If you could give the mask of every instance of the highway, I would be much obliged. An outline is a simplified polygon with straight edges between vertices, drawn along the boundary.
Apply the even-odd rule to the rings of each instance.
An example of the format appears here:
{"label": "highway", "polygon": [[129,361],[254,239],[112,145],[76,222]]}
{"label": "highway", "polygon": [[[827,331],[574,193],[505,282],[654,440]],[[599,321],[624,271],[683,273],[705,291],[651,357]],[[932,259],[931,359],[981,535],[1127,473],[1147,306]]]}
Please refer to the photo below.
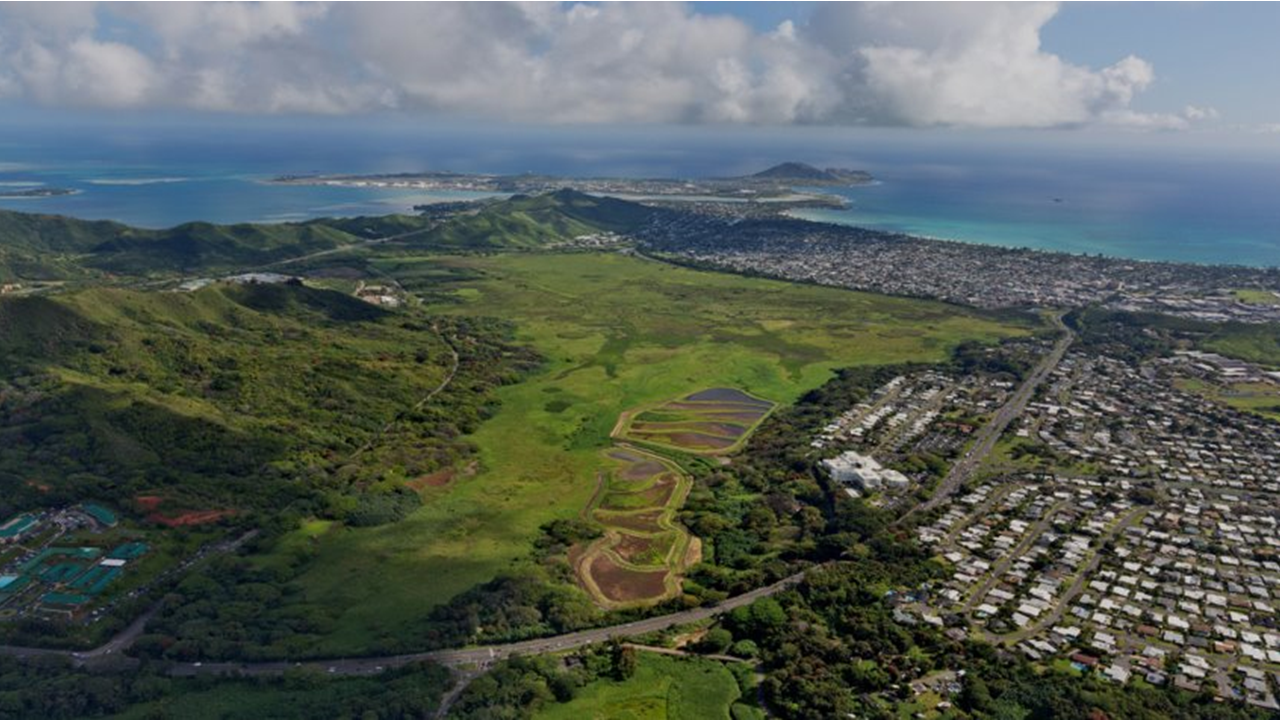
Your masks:
{"label": "highway", "polygon": [[699,608],[612,626],[580,631],[551,637],[498,645],[424,652],[391,656],[362,658],[345,658],[299,662],[229,663],[185,663],[170,665],[169,672],[173,676],[218,675],[276,675],[295,667],[309,668],[335,675],[371,675],[386,669],[424,661],[431,661],[454,668],[482,666],[516,655],[535,655],[565,651],[589,645],[603,643],[615,638],[633,637],[711,618],[790,588],[800,582],[805,575],[801,572],[774,583],[725,600],[714,606]]}
{"label": "highway", "polygon": [[[251,676],[276,675],[296,667],[310,668],[333,675],[372,675],[387,669],[423,661],[431,661],[454,668],[483,666],[516,655],[534,655],[558,652],[609,641],[614,638],[633,637],[711,618],[790,588],[802,581],[804,573],[800,572],[774,583],[725,600],[718,604],[612,626],[586,630],[551,637],[498,645],[439,650],[400,655],[322,660],[236,663],[202,662],[176,663],[168,666],[168,673],[175,676],[220,675],[226,674]],[[109,658],[114,660],[142,634],[147,623],[157,610],[158,606],[140,616],[104,645],[85,651],[7,646],[0,646],[0,654],[21,658],[61,656],[68,658],[75,664],[93,669]]]}
{"label": "highway", "polygon": [[978,432],[968,451],[951,467],[932,496],[926,501],[900,517],[895,524],[900,524],[915,513],[931,511],[943,503],[971,478],[994,447],[1010,423],[1023,412],[1038,387],[1060,362],[1074,339],[1074,334],[1062,321],[1062,315],[1055,315],[1053,322],[1063,332],[1052,349],[1040,362],[1009,399]]}

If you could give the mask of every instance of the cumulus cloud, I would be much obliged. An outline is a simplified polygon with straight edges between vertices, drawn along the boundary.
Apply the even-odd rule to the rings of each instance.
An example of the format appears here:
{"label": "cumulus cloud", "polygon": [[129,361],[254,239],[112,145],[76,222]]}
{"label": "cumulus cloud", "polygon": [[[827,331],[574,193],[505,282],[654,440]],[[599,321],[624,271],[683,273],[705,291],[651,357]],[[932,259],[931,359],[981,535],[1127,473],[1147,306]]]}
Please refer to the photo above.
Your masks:
{"label": "cumulus cloud", "polygon": [[995,127],[1057,127],[1102,123],[1167,129],[1216,118],[1215,110],[1189,105],[1181,114],[1146,114],[1131,107],[1134,100],[1156,77],[1151,64],[1131,55],[1099,70],[1071,63],[1041,47],[1040,32],[1058,11],[1054,4],[820,4],[808,21],[760,33],[733,17],[666,3],[445,3],[337,4],[140,3],[136,4],[7,4],[0,7],[0,93],[54,106],[173,107],[252,113],[345,113],[383,110],[564,123],[662,123],[851,124]]}

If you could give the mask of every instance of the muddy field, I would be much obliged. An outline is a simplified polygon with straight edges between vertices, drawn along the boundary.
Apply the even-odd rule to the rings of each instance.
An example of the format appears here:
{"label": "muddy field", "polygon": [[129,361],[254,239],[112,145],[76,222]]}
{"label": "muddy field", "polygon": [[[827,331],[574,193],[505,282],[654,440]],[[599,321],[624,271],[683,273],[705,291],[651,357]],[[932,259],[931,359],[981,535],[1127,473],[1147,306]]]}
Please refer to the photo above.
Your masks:
{"label": "muddy field", "polygon": [[673,477],[667,477],[656,482],[648,489],[635,492],[626,492],[612,491],[607,493],[601,501],[601,508],[609,510],[621,510],[665,507],[675,490],[678,481]]}
{"label": "muddy field", "polygon": [[745,426],[721,422],[691,422],[661,423],[633,423],[631,427],[633,432],[669,432],[681,430],[696,432],[735,439],[744,434],[748,430]]}
{"label": "muddy field", "polygon": [[670,549],[672,539],[669,534],[646,537],[620,533],[618,542],[611,548],[622,560],[634,565],[647,565],[662,561]]}
{"label": "muddy field", "polygon": [[597,588],[606,599],[614,603],[625,603],[661,597],[666,593],[665,580],[668,570],[646,571],[637,571],[618,566],[608,555],[602,553],[593,558],[588,567],[588,571]]}
{"label": "muddy field", "polygon": [[685,397],[683,400],[697,402],[715,402],[745,404],[757,406],[767,410],[772,407],[772,403],[759,399],[739,390],[731,388],[713,388],[693,393]]}
{"label": "muddy field", "polygon": [[689,451],[712,450],[720,450],[730,448],[736,443],[734,439],[715,436],[692,432],[633,432],[633,437],[638,440],[670,446]]}
{"label": "muddy field", "polygon": [[692,393],[645,410],[634,416],[621,433],[623,437],[693,453],[718,453],[732,450],[773,407],[772,403],[732,388],[712,388]]}
{"label": "muddy field", "polygon": [[595,518],[603,524],[612,527],[640,532],[652,532],[660,530],[659,520],[665,512],[661,508],[647,511],[623,514],[598,512]]}
{"label": "muddy field", "polygon": [[644,481],[663,473],[666,469],[664,465],[659,462],[651,460],[646,460],[641,462],[629,463],[619,474],[620,478],[627,481]]}

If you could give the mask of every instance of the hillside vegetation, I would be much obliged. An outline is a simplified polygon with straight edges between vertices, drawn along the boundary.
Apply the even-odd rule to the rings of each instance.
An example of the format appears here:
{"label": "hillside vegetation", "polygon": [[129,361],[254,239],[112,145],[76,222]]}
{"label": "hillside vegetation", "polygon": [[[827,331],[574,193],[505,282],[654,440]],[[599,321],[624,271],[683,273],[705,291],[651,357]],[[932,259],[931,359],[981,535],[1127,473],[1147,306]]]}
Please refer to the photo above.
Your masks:
{"label": "hillside vegetation", "polygon": [[638,228],[654,211],[641,205],[613,198],[593,196],[567,189],[539,196],[517,196],[485,206],[477,212],[461,214],[414,241],[415,246],[443,249],[531,248],[605,231],[622,233]]}
{"label": "hillside vegetation", "polygon": [[310,252],[315,252],[354,242],[357,238],[322,221],[294,224],[220,226],[197,221],[162,230],[139,229],[108,221],[85,221],[59,216],[0,211],[0,278],[6,281],[75,279],[100,276],[104,273],[138,276],[164,272],[189,272],[261,265]]}
{"label": "hillside vegetation", "polygon": [[[296,285],[218,285],[187,294],[98,289],[60,296],[0,299],[0,480],[8,505],[58,504],[94,497],[127,507],[137,495],[157,495],[183,507],[228,509],[243,517],[293,504],[302,511],[368,525],[394,519],[417,505],[417,496],[403,488],[406,480],[456,462],[471,452],[462,436],[477,427],[495,384],[509,381],[530,356],[512,352],[503,344],[501,324],[430,320],[413,314],[392,314],[342,294]],[[453,368],[452,342],[468,345],[467,361],[459,363],[459,381],[440,395],[447,408],[407,412],[413,402],[438,386]]]}
{"label": "hillside vegetation", "polygon": [[0,281],[47,281],[172,274],[211,273],[257,268],[374,239],[394,238],[419,250],[482,250],[537,247],[599,232],[625,232],[641,225],[653,211],[643,206],[617,199],[595,197],[567,189],[535,197],[517,196],[438,216],[395,215],[373,218],[322,219],[299,223],[217,225],[197,221],[162,230],[139,229],[108,221],[85,221],[59,216],[0,211]]}
{"label": "hillside vegetation", "polygon": [[[546,364],[520,383],[500,389],[498,411],[469,438],[479,449],[477,474],[423,490],[424,506],[393,526],[322,533],[309,540],[303,530],[289,547],[306,547],[312,558],[297,580],[310,599],[327,606],[336,618],[332,633],[315,648],[320,654],[341,654],[379,648],[393,651],[426,643],[435,631],[423,612],[505,572],[528,553],[547,522],[578,517],[587,506],[606,461],[601,452],[620,413],[709,387],[735,387],[784,404],[826,381],[836,367],[946,358],[964,340],[993,341],[1030,332],[1031,323],[1013,323],[942,304],[689,270],[612,253],[503,253],[486,255],[378,259],[374,266],[413,292],[441,299],[428,310],[464,320],[500,316],[516,324],[516,341],[546,357]],[[591,603],[566,577],[554,580],[561,589],[578,593],[575,611],[543,615],[542,630],[567,628],[590,617]],[[482,595],[460,601],[458,614],[479,613],[486,631],[499,637],[514,619],[486,616],[492,606]],[[429,586],[408,579],[432,577]]]}

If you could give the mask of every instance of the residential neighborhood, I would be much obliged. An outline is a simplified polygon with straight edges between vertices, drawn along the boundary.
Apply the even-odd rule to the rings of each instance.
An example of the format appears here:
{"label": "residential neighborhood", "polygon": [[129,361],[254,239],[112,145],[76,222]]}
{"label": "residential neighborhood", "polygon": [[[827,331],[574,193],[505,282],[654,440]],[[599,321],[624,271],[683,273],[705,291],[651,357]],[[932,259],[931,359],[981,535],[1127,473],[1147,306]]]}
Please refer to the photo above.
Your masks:
{"label": "residential neighborhood", "polygon": [[700,264],[747,273],[890,294],[939,299],[984,308],[1029,307],[1079,307],[1095,303],[1117,310],[1148,311],[1210,322],[1274,322],[1280,320],[1280,269],[1141,261],[938,240],[867,229],[792,219],[782,209],[753,204],[691,203],[687,212],[657,215],[639,237],[647,247]]}
{"label": "residential neighborhood", "polygon": [[901,610],[909,616],[980,637],[1041,663],[1060,663],[1122,683],[1135,681],[1212,693],[1276,712],[1280,665],[1280,530],[1280,428],[1270,421],[1179,389],[1174,382],[1190,363],[1206,372],[1256,376],[1260,370],[1200,354],[1184,354],[1138,366],[1074,350],[1054,369],[1022,417],[1012,424],[979,480],[941,506],[933,520],[920,526],[916,536],[950,567],[951,578]]}

